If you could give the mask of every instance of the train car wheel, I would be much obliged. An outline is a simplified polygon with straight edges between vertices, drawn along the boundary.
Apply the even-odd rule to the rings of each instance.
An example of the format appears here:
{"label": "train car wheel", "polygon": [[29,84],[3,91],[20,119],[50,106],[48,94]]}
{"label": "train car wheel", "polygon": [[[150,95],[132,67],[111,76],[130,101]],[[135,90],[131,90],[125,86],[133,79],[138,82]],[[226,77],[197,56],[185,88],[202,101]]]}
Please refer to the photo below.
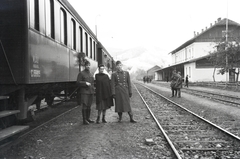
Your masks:
{"label": "train car wheel", "polygon": [[55,97],[53,96],[48,96],[50,97],[46,97],[45,100],[48,106],[52,106],[53,102]]}

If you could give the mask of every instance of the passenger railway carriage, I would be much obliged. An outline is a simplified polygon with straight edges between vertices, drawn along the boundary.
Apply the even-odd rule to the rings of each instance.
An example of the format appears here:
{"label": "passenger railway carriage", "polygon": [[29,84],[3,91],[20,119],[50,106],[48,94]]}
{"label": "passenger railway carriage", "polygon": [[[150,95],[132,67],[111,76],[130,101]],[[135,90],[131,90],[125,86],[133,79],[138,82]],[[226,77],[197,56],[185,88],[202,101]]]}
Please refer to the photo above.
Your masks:
{"label": "passenger railway carriage", "polygon": [[[92,71],[96,70],[98,63],[102,63],[111,67],[113,66],[113,60],[102,44],[98,42],[97,38],[94,34],[67,0],[1,0],[0,3],[0,100],[0,121],[1,130],[4,131],[11,128],[14,120],[8,118],[17,114],[17,119],[23,119],[27,118],[28,107],[35,102],[39,106],[41,100],[44,98],[48,104],[51,104],[55,96],[64,90],[70,94],[76,87],[75,83],[78,73],[82,67],[78,63],[79,55],[84,55],[86,59],[90,61]],[[0,131],[0,140],[8,136],[2,136]],[[26,127],[20,127],[16,129],[25,129]]]}

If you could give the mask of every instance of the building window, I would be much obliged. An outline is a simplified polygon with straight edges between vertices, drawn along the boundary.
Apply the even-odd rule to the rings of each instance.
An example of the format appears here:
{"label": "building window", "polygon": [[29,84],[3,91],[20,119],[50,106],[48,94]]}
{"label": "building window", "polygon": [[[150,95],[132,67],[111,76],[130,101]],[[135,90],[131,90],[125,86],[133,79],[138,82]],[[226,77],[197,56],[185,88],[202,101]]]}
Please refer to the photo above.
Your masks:
{"label": "building window", "polygon": [[61,7],[60,14],[60,40],[63,44],[67,45],[67,23],[66,14],[65,9],[64,11]]}
{"label": "building window", "polygon": [[187,54],[187,49],[185,47],[185,60],[187,60],[188,59]]}
{"label": "building window", "polygon": [[35,0],[34,3],[34,9],[35,7],[34,14],[34,28],[39,31],[39,0]]}
{"label": "building window", "polygon": [[80,38],[80,42],[79,40],[80,46],[80,52],[83,52],[83,38],[82,29],[83,28],[79,27],[79,32],[80,36],[79,34]]}
{"label": "building window", "polygon": [[74,20],[75,19],[71,19],[71,45],[72,49],[76,50],[76,24]]}
{"label": "building window", "polygon": [[194,48],[192,48],[192,57],[194,57]]}
{"label": "building window", "polygon": [[190,48],[189,50],[189,58],[191,58],[192,57],[191,50]]}
{"label": "building window", "polygon": [[88,36],[86,32],[85,35],[85,41],[86,39],[85,45],[86,51],[86,55],[88,58]]}
{"label": "building window", "polygon": [[189,67],[189,79],[191,76],[191,67]]}
{"label": "building window", "polygon": [[46,35],[54,39],[54,4],[53,0],[47,0],[46,3]]}

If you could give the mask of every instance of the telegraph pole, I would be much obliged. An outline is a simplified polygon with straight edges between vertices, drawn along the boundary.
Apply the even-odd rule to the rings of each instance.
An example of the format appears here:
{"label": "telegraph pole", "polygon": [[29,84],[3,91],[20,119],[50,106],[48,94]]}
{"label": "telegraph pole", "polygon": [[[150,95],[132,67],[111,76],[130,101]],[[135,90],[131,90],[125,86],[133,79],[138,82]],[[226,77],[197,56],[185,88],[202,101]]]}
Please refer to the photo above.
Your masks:
{"label": "telegraph pole", "polygon": [[[228,0],[227,1],[227,12],[226,25],[226,46],[228,42]],[[228,73],[227,75],[228,69],[228,62],[227,51],[226,54],[226,73],[225,71],[226,75],[226,84],[228,81]],[[227,45],[226,48],[227,50]]]}

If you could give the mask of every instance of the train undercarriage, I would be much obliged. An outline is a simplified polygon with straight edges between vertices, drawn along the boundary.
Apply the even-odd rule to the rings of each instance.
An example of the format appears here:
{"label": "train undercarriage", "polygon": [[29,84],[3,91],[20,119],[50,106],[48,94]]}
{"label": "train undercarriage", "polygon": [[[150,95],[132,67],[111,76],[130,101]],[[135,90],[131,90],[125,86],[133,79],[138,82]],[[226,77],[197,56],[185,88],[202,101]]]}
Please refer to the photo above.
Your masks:
{"label": "train undercarriage", "polygon": [[35,104],[36,108],[34,109],[40,110],[41,101],[45,100],[48,106],[52,105],[55,97],[62,99],[66,99],[75,98],[77,94],[77,87],[75,82],[71,82],[67,83],[63,82],[64,83],[48,83],[44,84],[22,85],[17,86],[1,85],[0,106],[0,142],[5,139],[29,128],[23,124],[25,121],[34,120],[34,110],[28,108]]}

